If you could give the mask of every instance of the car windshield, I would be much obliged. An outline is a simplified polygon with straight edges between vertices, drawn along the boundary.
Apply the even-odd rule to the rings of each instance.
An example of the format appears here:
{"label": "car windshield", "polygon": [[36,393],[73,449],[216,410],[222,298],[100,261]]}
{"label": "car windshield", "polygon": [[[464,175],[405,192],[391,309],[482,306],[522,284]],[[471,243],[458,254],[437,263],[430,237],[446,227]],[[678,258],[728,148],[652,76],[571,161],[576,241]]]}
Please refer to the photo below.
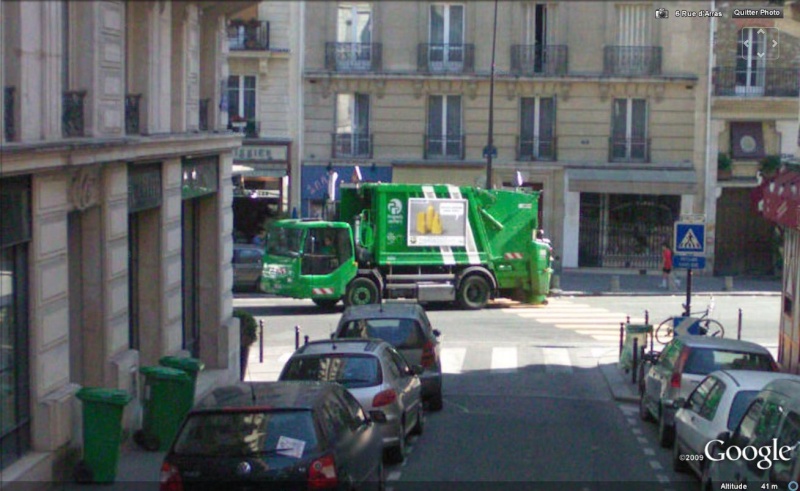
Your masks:
{"label": "car windshield", "polygon": [[290,360],[281,377],[282,380],[294,380],[327,381],[337,382],[348,388],[370,387],[381,383],[381,374],[377,359],[371,356],[353,355],[329,355],[325,355],[296,357]]}
{"label": "car windshield", "polygon": [[731,432],[737,427],[746,410],[757,395],[759,391],[741,391],[735,396],[730,408],[728,418],[727,427]]}
{"label": "car windshield", "polygon": [[690,353],[685,367],[683,371],[688,374],[705,375],[717,370],[731,369],[736,370],[774,371],[772,360],[768,354],[741,352],[725,350],[717,350],[709,348],[693,348]]}
{"label": "car windshield", "polygon": [[267,254],[276,256],[299,257],[304,230],[291,228],[279,227],[272,227],[267,238]]}
{"label": "car windshield", "polygon": [[345,323],[343,327],[339,329],[340,336],[346,338],[376,338],[381,339],[391,344],[397,349],[420,348],[424,340],[421,331],[417,322],[412,319],[390,319],[382,318],[380,319],[362,319],[349,321]]}
{"label": "car windshield", "polygon": [[201,413],[190,415],[175,442],[174,453],[182,455],[213,456],[228,456],[237,457],[254,455],[284,457],[291,459],[299,458],[316,447],[317,441],[312,413],[306,409],[295,411],[273,411],[245,412],[233,411],[217,413]]}

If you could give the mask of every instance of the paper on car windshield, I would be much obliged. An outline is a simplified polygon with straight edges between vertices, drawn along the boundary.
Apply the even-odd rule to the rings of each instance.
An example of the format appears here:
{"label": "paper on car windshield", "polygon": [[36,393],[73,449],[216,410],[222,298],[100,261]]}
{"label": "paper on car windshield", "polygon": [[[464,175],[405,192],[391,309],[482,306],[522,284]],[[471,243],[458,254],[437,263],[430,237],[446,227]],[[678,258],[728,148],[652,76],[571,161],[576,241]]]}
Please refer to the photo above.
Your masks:
{"label": "paper on car windshield", "polygon": [[302,458],[303,453],[306,442],[301,440],[284,436],[280,436],[277,443],[277,448],[280,449],[277,453],[285,456],[297,458]]}

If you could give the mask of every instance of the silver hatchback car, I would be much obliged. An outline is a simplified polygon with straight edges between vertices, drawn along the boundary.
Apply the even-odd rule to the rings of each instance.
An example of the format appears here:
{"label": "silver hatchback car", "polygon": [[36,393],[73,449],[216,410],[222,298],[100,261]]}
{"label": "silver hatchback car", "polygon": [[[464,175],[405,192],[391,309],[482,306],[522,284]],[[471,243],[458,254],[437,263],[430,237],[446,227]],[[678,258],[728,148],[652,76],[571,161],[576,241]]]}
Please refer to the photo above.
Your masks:
{"label": "silver hatchback car", "polygon": [[345,387],[380,426],[387,460],[395,463],[404,461],[406,437],[410,434],[422,434],[424,421],[420,379],[418,375],[422,370],[420,366],[410,367],[404,358],[388,343],[375,339],[343,339],[310,342],[297,350],[286,363],[279,377],[280,381],[304,380],[338,382]]}
{"label": "silver hatchback car", "polygon": [[714,371],[726,369],[764,371],[779,371],[769,351],[760,345],[745,341],[704,336],[682,335],[668,343],[655,361],[647,361],[640,384],[640,416],[643,421],[654,420],[658,422],[660,444],[664,447],[672,446],[674,437],[674,416],[676,412],[674,401],[679,398],[688,399],[689,395],[708,374]]}

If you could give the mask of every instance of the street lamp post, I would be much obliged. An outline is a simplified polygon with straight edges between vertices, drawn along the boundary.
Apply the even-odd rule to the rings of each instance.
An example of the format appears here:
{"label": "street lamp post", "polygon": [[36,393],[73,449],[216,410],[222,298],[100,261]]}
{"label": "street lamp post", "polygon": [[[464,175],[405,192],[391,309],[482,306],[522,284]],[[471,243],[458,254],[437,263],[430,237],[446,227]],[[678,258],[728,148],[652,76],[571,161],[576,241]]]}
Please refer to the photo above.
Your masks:
{"label": "street lamp post", "polygon": [[498,0],[494,0],[494,17],[493,26],[492,49],[491,61],[490,84],[489,107],[488,134],[488,139],[486,153],[487,162],[486,185],[486,189],[492,189],[492,164],[494,147],[493,142],[494,83],[495,73],[495,58],[496,46],[497,20]]}

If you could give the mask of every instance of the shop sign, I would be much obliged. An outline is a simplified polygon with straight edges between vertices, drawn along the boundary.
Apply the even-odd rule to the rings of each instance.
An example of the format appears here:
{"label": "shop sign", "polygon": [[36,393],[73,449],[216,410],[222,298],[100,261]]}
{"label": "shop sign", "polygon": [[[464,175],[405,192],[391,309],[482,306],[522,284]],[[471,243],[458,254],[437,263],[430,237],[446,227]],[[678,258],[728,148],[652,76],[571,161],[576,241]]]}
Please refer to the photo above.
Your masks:
{"label": "shop sign", "polygon": [[287,161],[288,155],[288,147],[284,145],[244,145],[234,150],[234,159],[238,161],[278,161],[283,162]]}

